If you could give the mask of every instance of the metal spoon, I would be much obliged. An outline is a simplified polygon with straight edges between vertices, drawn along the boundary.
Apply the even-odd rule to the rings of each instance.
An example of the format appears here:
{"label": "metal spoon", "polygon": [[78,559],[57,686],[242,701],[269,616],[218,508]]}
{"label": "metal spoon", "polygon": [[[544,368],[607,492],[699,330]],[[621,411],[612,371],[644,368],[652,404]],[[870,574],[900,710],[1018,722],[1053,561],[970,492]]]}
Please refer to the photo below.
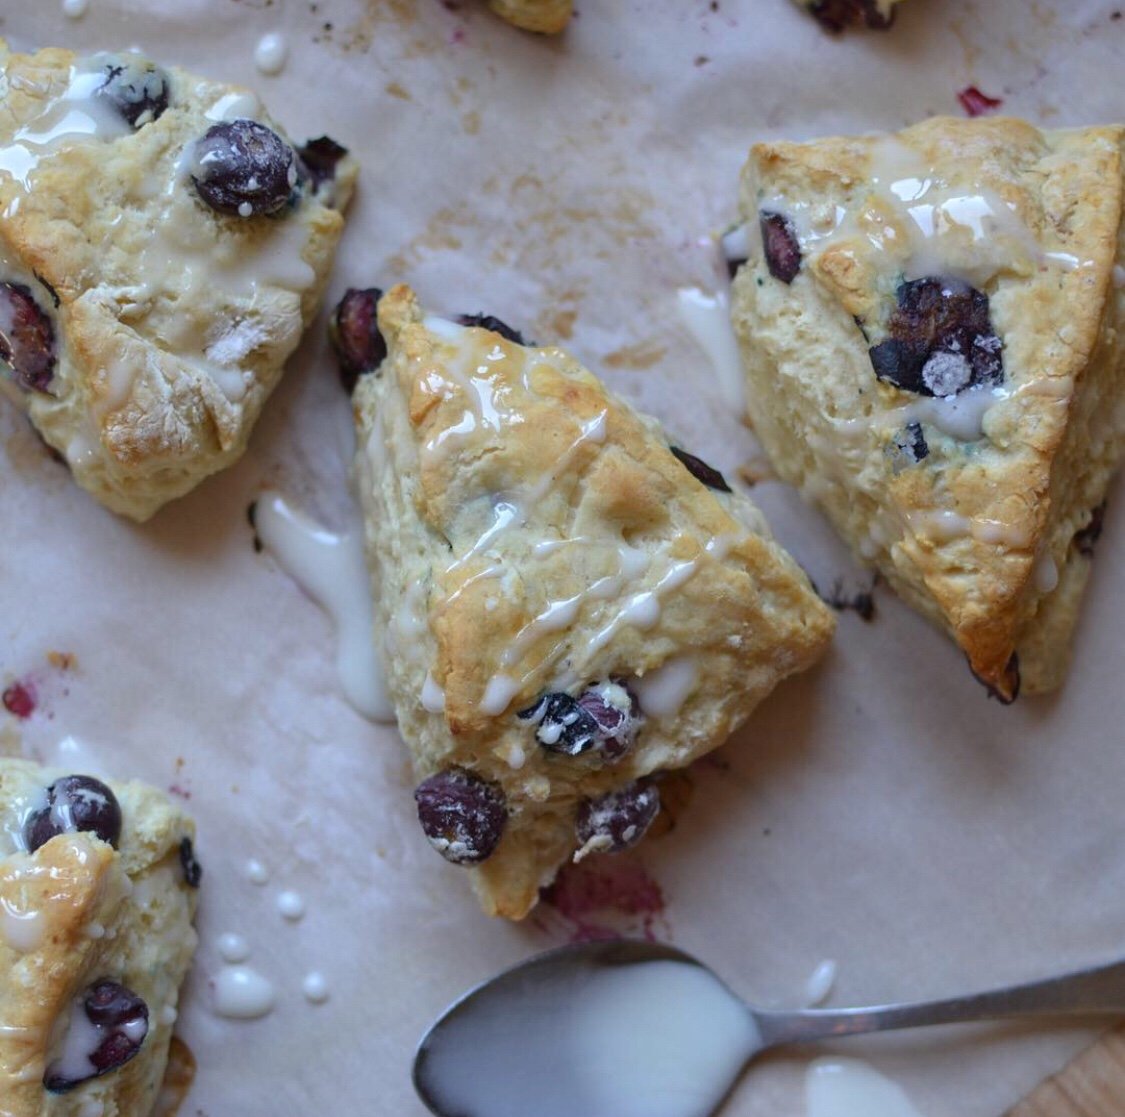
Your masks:
{"label": "metal spoon", "polygon": [[[716,1111],[749,1061],[760,1052],[779,1045],[921,1026],[1071,1013],[1125,1015],[1125,960],[1025,984],[944,1000],[847,1009],[763,1010],[743,1004],[701,961],[668,945],[624,940],[563,947],[528,960],[479,985],[451,1006],[423,1037],[414,1062],[413,1081],[420,1098],[437,1117],[682,1117],[706,1117]],[[704,1012],[693,1017],[690,1000],[698,995],[708,1002]]]}

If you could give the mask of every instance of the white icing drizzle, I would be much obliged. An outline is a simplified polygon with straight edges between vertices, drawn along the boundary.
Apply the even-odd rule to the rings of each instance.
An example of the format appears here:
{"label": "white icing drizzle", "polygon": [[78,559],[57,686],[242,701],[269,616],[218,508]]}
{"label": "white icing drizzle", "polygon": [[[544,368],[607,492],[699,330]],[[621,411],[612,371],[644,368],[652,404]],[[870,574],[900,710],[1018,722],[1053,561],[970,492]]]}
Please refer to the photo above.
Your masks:
{"label": "white icing drizzle", "polygon": [[76,20],[81,18],[87,13],[89,6],[89,0],[62,0],[62,12],[67,18]]}
{"label": "white icing drizzle", "polygon": [[263,74],[272,76],[280,73],[283,69],[288,57],[288,45],[283,35],[276,32],[264,34],[257,44],[254,53],[254,59],[257,69]]}
{"label": "white icing drizzle", "polygon": [[244,965],[225,966],[213,979],[214,996],[213,1007],[216,1014],[231,1019],[252,1019],[261,1017],[269,1013],[275,1005],[276,996],[272,983],[258,972]]}
{"label": "white icing drizzle", "polygon": [[103,1029],[91,1022],[85,1011],[83,998],[79,997],[72,1003],[69,1020],[59,1053],[50,1065],[51,1072],[60,1074],[69,1080],[77,1082],[87,1079],[96,1074],[96,1069],[90,1057],[96,1052],[104,1037]]}
{"label": "white icing drizzle", "polygon": [[1043,549],[1037,557],[1033,572],[1033,580],[1036,590],[1041,594],[1047,594],[1052,592],[1057,588],[1059,581],[1059,569],[1049,550]]}
{"label": "white icing drizzle", "polygon": [[8,947],[19,953],[28,953],[37,949],[41,943],[45,929],[45,922],[40,911],[34,910],[22,910],[15,907],[5,898],[0,898],[0,940],[4,941]]}
{"label": "white icing drizzle", "polygon": [[220,935],[217,944],[218,951],[224,962],[231,963],[239,963],[247,961],[251,953],[249,943],[242,935],[230,932]]}
{"label": "white icing drizzle", "polygon": [[922,1117],[901,1088],[861,1060],[832,1058],[815,1059],[807,1068],[805,1080],[806,1117]]}
{"label": "white icing drizzle", "polygon": [[[248,91],[236,91],[223,94],[212,104],[205,114],[207,119],[216,122],[227,122],[239,119],[257,118],[262,112],[262,104],[256,95]],[[204,84],[197,88],[202,92],[208,87]]]}
{"label": "white icing drizzle", "polygon": [[68,87],[57,97],[49,100],[35,118],[18,129],[9,144],[0,148],[0,174],[6,174],[17,180],[26,191],[31,185],[31,178],[41,161],[65,146],[78,143],[107,141],[131,134],[132,128],[110,102],[95,95],[107,79],[98,55],[71,69]]}
{"label": "white icing drizzle", "polygon": [[436,683],[431,672],[427,672],[420,697],[421,704],[426,711],[437,714],[444,712],[445,704],[444,690]]}
{"label": "white icing drizzle", "polygon": [[699,677],[699,661],[693,656],[683,656],[668,660],[656,669],[629,682],[636,693],[641,707],[647,717],[658,719],[676,717],[686,700],[698,685]]}
{"label": "white icing drizzle", "polygon": [[358,532],[335,535],[292,508],[282,495],[267,490],[257,501],[255,523],[260,539],[284,569],[333,619],[337,636],[336,668],[346,697],[356,710],[373,721],[391,723],[394,719],[374,634],[370,583],[364,559],[362,538]]}
{"label": "white icing drizzle", "polygon": [[741,415],[746,409],[743,371],[737,342],[730,320],[729,300],[724,292],[709,295],[697,288],[684,288],[677,291],[677,302],[680,318],[696,342],[710,360],[721,390],[728,404]]}
{"label": "white icing drizzle", "polygon": [[838,970],[837,963],[830,959],[825,959],[819,963],[809,976],[805,990],[805,1004],[810,1007],[821,1005],[827,1000],[831,993],[836,980]]}

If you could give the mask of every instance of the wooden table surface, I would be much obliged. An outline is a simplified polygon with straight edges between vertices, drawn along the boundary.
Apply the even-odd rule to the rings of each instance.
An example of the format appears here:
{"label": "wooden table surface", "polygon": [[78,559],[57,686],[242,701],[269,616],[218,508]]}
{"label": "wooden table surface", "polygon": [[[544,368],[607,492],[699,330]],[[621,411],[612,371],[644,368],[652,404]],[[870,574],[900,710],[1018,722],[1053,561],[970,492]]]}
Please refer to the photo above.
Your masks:
{"label": "wooden table surface", "polygon": [[1031,1094],[1009,1111],[1006,1117],[1125,1117],[1125,1024],[1109,1032],[1071,1061],[1062,1071],[1041,1083]]}

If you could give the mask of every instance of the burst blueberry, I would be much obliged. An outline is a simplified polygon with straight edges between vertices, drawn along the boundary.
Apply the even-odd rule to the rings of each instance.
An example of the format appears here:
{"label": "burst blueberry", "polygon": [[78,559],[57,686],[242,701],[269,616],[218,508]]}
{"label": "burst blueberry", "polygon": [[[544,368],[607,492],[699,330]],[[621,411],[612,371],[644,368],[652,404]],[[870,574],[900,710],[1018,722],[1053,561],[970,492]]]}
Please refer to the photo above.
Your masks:
{"label": "burst blueberry", "polygon": [[576,835],[580,848],[592,842],[597,852],[620,852],[637,845],[660,811],[660,797],[658,788],[651,781],[638,780],[598,798],[584,801],[579,806],[576,822]]}
{"label": "burst blueberry", "polygon": [[63,833],[90,832],[116,849],[119,843],[122,826],[122,814],[117,798],[107,785],[93,777],[81,775],[69,775],[54,781],[46,790],[47,804],[29,816],[25,824],[24,837],[29,851],[34,852],[52,838]]}
{"label": "burst blueberry", "polygon": [[9,365],[12,378],[19,387],[27,391],[49,392],[56,364],[56,344],[54,327],[50,318],[41,308],[26,285],[0,281],[0,359]]}
{"label": "burst blueberry", "polygon": [[169,106],[169,80],[165,72],[148,60],[131,57],[118,57],[105,65],[106,79],[96,92],[98,97],[109,102],[133,128],[139,128],[158,119]]}
{"label": "burst blueberry", "polygon": [[502,789],[464,769],[452,768],[435,774],[421,783],[414,792],[419,822],[432,846],[447,860],[457,865],[473,865],[484,861],[493,853],[504,831],[507,820],[506,802]]}

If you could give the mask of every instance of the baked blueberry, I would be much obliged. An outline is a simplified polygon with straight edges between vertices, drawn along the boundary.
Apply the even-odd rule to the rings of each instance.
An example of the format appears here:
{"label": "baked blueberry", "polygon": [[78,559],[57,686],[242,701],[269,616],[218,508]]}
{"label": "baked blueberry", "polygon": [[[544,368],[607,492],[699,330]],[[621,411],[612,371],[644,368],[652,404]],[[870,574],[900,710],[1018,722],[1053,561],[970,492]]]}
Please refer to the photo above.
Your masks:
{"label": "baked blueberry", "polygon": [[656,785],[647,780],[638,780],[596,799],[583,801],[579,807],[576,822],[576,833],[579,845],[583,847],[592,840],[596,841],[598,850],[604,852],[619,852],[634,846],[640,841],[660,810],[660,796]]}
{"label": "baked blueberry", "polygon": [[105,68],[106,80],[96,91],[97,96],[109,102],[133,128],[138,128],[159,118],[169,105],[169,81],[167,75],[152,62],[140,58],[118,57],[107,63]]}
{"label": "baked blueberry", "polygon": [[347,149],[326,135],[309,141],[298,150],[300,166],[308,175],[315,187],[319,187],[322,183],[334,180],[337,164],[349,153]]}
{"label": "baked blueberry", "polygon": [[988,295],[962,281],[938,276],[903,282],[897,290],[897,305],[887,322],[887,338],[868,351],[877,378],[921,395],[947,397],[973,387],[998,385],[1003,379],[1002,343],[991,325]]}
{"label": "baked blueberry", "polygon": [[1080,554],[1088,558],[1093,558],[1095,546],[1102,533],[1104,526],[1104,518],[1107,502],[1103,501],[1091,510],[1090,518],[1085,527],[1076,532],[1073,538],[1074,545]]}
{"label": "baked blueberry", "polygon": [[341,380],[349,394],[353,391],[359,376],[377,368],[387,355],[387,344],[377,325],[377,305],[383,294],[380,288],[348,289],[336,307],[330,320],[329,331],[330,340],[337,355]]}
{"label": "baked blueberry", "polygon": [[284,207],[297,180],[296,159],[293,149],[271,129],[255,121],[241,119],[214,124],[197,144],[195,152],[195,169],[192,180],[201,199],[215,211],[228,215],[245,217],[276,213]]}
{"label": "baked blueberry", "polygon": [[840,33],[846,26],[864,23],[869,28],[882,30],[890,27],[894,18],[894,10],[887,14],[880,11],[876,0],[816,0],[808,6],[811,13],[827,30]]}
{"label": "baked blueberry", "polygon": [[694,477],[707,487],[728,493],[732,491],[721,472],[708,465],[699,458],[673,445],[671,452],[688,470]]}
{"label": "baked blueberry", "polygon": [[56,363],[56,347],[54,327],[50,318],[40,307],[29,288],[25,285],[2,282],[0,286],[0,359],[9,365],[12,377],[17,385],[27,391],[49,392]]}
{"label": "baked blueberry", "polygon": [[548,751],[574,757],[594,749],[610,760],[620,758],[631,747],[640,723],[641,714],[636,698],[626,686],[619,682],[612,680],[604,683],[593,683],[576,698],[564,692],[547,693],[533,706],[517,713],[519,718],[534,722],[536,741]]}
{"label": "baked blueberry", "polygon": [[760,228],[766,262],[771,275],[788,285],[792,283],[801,267],[801,250],[794,226],[784,214],[762,210],[759,215]]}
{"label": "baked blueberry", "polygon": [[887,448],[887,455],[890,460],[893,472],[897,474],[903,470],[924,460],[929,455],[929,448],[921,424],[913,419],[903,428],[896,432]]}
{"label": "baked blueberry", "polygon": [[100,780],[85,775],[69,775],[56,780],[46,790],[47,805],[32,813],[25,822],[24,835],[29,852],[33,852],[59,833],[90,832],[116,849],[120,840],[122,818],[120,806],[112,790]]}
{"label": "baked blueberry", "polygon": [[451,768],[429,777],[416,788],[414,795],[420,824],[431,844],[446,860],[459,865],[473,865],[484,861],[493,853],[503,833],[507,819],[506,801],[501,789],[463,769]]}
{"label": "baked blueberry", "polygon": [[203,873],[202,867],[194,854],[194,848],[191,838],[185,836],[181,841],[179,848],[179,858],[185,881],[190,888],[199,888]]}
{"label": "baked blueberry", "polygon": [[509,326],[501,320],[493,316],[480,314],[473,315],[460,315],[457,319],[458,323],[465,326],[483,328],[499,334],[506,339],[521,345],[528,344],[524,339],[520,331]]}
{"label": "baked blueberry", "polygon": [[[67,1051],[67,1057],[49,1067],[44,1077],[44,1085],[50,1093],[64,1093],[91,1079],[104,1075],[121,1067],[139,1053],[147,1035],[149,1024],[149,1008],[142,998],[119,982],[103,979],[89,988],[76,1011],[83,1013],[91,1027],[83,1029],[82,1036],[94,1046],[85,1051]],[[75,1074],[84,1061],[90,1068],[89,1073]],[[71,1029],[82,1025],[73,1019],[70,1024]]]}

